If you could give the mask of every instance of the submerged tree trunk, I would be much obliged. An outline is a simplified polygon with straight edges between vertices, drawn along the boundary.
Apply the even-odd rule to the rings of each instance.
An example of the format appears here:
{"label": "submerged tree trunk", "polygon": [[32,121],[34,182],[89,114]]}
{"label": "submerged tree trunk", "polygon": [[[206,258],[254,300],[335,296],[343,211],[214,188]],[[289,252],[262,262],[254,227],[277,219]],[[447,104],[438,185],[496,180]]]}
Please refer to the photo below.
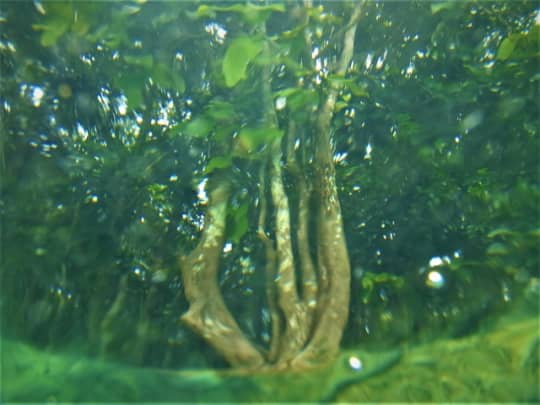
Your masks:
{"label": "submerged tree trunk", "polygon": [[227,179],[218,179],[215,185],[211,185],[203,235],[197,247],[188,256],[180,258],[185,293],[190,305],[189,309],[180,319],[200,335],[234,367],[258,367],[264,363],[263,356],[245,336],[224,303],[218,284],[218,274],[220,257],[223,247],[225,232],[226,212],[230,190],[230,186]]}
{"label": "submerged tree trunk", "polygon": [[[243,333],[224,303],[218,284],[218,269],[225,236],[226,210],[231,186],[225,177],[210,184],[210,192],[203,234],[197,247],[188,255],[182,258],[180,263],[186,296],[191,306],[181,319],[202,337],[234,367],[253,369],[269,368],[298,370],[322,365],[336,356],[348,315],[350,280],[350,267],[337,188],[330,131],[333,113],[339,89],[331,86],[325,101],[320,107],[314,127],[314,178],[309,182],[302,172],[307,163],[296,157],[290,147],[287,157],[283,158],[281,138],[270,145],[268,160],[262,170],[261,185],[269,184],[271,204],[264,202],[260,205],[258,234],[265,248],[267,264],[267,299],[272,321],[271,342],[268,351],[259,350]],[[343,76],[352,58],[356,25],[360,16],[360,2],[355,8],[344,33],[342,54],[334,73]],[[266,126],[275,128],[278,124],[271,95],[270,82],[270,66],[262,67],[262,91]],[[284,186],[284,169],[297,179],[300,193],[293,207]],[[266,214],[270,206],[275,212],[275,221],[273,225],[274,240],[270,240],[265,231]],[[291,119],[286,137],[289,141],[295,138],[295,122]],[[291,211],[297,214],[297,231],[291,232]],[[310,229],[308,221],[310,217],[315,219],[315,229]],[[295,256],[293,249],[293,238],[299,251]],[[315,257],[310,256],[312,250],[317,252]],[[313,230],[315,237],[308,237]],[[260,192],[263,199],[266,193]]]}

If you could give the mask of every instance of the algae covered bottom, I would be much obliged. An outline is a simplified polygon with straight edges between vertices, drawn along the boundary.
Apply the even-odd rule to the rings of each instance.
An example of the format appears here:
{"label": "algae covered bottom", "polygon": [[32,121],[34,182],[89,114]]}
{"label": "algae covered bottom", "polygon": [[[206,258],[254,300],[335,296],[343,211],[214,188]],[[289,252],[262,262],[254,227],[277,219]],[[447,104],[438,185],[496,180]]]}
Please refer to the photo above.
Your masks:
{"label": "algae covered bottom", "polygon": [[64,402],[113,401],[184,402],[291,402],[430,401],[539,401],[540,397],[538,390],[540,337],[538,318],[527,318],[497,327],[489,332],[461,339],[440,341],[401,350],[373,353],[351,350],[343,352],[331,366],[306,373],[280,373],[253,375],[215,370],[173,371],[127,367],[80,357],[39,351],[21,343],[6,341],[2,343],[3,364],[2,387],[2,401],[7,402]]}

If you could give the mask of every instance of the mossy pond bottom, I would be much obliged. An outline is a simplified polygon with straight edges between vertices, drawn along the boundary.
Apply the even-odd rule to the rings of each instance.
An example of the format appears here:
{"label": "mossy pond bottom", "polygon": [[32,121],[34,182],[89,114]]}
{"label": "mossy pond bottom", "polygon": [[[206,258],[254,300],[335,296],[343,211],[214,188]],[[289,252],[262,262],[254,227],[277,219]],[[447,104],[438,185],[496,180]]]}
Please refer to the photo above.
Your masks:
{"label": "mossy pond bottom", "polygon": [[[500,322],[490,330],[461,339],[441,340],[413,347],[405,347],[384,352],[365,352],[361,350],[347,350],[329,367],[309,373],[291,374],[245,375],[214,371],[180,371],[134,368],[76,356],[40,351],[22,343],[8,340],[2,341],[2,402],[87,402],[91,401],[200,402],[285,402],[442,401],[524,401],[539,402],[540,398],[538,381],[540,336],[538,317],[521,317]],[[352,360],[361,362],[352,367]]]}

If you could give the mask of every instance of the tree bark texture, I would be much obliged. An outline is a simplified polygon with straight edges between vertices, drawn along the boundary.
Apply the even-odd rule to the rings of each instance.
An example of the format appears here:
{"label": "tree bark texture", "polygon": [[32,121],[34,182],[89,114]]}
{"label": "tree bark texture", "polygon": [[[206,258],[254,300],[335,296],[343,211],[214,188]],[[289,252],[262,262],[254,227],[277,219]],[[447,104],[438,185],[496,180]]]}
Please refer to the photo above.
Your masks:
{"label": "tree bark texture", "polygon": [[190,304],[189,309],[180,319],[199,334],[234,367],[258,367],[264,363],[264,357],[245,336],[225,304],[220,291],[218,281],[219,262],[223,247],[227,207],[230,190],[230,185],[226,179],[220,179],[210,191],[203,235],[197,247],[187,256],[181,258],[180,262],[186,298]]}

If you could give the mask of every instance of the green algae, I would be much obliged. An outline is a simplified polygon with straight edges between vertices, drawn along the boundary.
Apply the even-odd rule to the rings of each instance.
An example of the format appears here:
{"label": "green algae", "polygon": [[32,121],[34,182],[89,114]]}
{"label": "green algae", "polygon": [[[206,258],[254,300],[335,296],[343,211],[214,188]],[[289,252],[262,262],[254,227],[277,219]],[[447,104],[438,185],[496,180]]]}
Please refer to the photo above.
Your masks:
{"label": "green algae", "polygon": [[[178,371],[131,367],[70,354],[61,354],[38,350],[22,343],[6,340],[2,342],[2,402],[97,402],[101,401],[192,402],[335,402],[384,401],[538,401],[539,353],[540,339],[538,318],[532,317],[498,324],[490,331],[460,339],[439,340],[426,344],[383,352],[366,353],[360,350],[344,350],[335,362],[325,368],[303,373],[279,372],[255,374],[214,370],[184,370]],[[352,367],[354,361],[360,362],[362,366]]]}
{"label": "green algae", "polygon": [[[3,358],[2,401],[44,402],[130,401],[219,402],[259,401],[272,402],[295,401],[330,401],[341,388],[380,373],[392,366],[399,360],[400,354],[398,350],[382,353],[363,353],[359,351],[346,351],[329,367],[306,373],[280,373],[249,375],[216,370],[178,371],[128,367],[112,363],[64,354],[47,353],[18,342],[4,341],[2,347]],[[350,356],[362,360],[362,368],[356,371],[348,365]]]}
{"label": "green algae", "polygon": [[493,331],[458,339],[451,339],[438,341],[406,350],[399,365],[383,375],[377,376],[362,384],[354,385],[340,393],[336,400],[343,402],[377,401],[424,402],[527,402],[536,403],[540,402],[539,369],[539,360],[540,326],[537,316],[496,327]]}

